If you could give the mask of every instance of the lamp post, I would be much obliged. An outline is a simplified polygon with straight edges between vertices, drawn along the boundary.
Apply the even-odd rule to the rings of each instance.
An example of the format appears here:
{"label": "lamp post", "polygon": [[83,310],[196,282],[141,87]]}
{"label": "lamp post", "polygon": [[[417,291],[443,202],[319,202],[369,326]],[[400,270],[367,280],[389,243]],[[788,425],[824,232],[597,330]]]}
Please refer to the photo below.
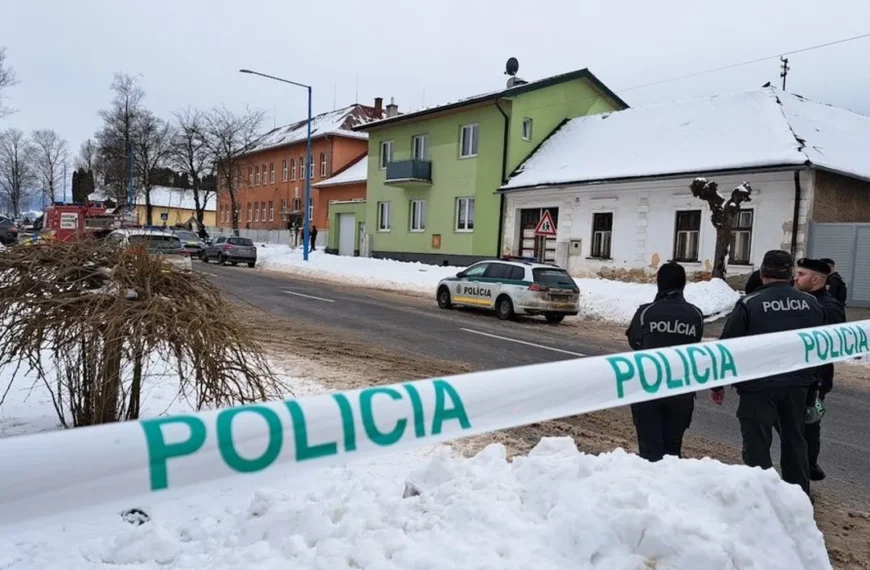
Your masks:
{"label": "lamp post", "polygon": [[266,74],[246,69],[240,69],[240,73],[252,74],[307,89],[308,101],[307,140],[307,152],[305,168],[305,191],[303,239],[303,260],[308,262],[309,254],[309,234],[311,221],[309,217],[310,213],[310,204],[311,198],[310,193],[311,183],[310,178],[312,167],[311,142],[312,102],[312,87],[307,85]]}

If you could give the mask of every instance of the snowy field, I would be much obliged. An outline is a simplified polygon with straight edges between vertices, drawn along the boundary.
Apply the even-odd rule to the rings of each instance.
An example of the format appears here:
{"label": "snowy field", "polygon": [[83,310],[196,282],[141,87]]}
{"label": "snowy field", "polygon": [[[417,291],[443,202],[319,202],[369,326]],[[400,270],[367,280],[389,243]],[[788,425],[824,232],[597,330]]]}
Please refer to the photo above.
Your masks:
{"label": "snowy field", "polygon": [[[304,476],[287,477],[278,467],[259,476],[230,479],[136,500],[122,506],[99,507],[13,528],[0,528],[0,567],[5,570],[164,569],[170,570],[339,569],[583,569],[826,569],[831,567],[807,497],[796,487],[784,484],[774,472],[726,465],[713,460],[665,460],[655,465],[620,450],[598,456],[579,453],[571,439],[543,439],[529,455],[507,462],[503,446],[491,445],[473,458],[454,457],[447,446],[431,447],[340,467],[321,468]],[[18,382],[0,412],[0,437],[56,428],[46,392]],[[152,414],[185,411],[184,403],[173,399],[173,386],[151,389],[144,407]],[[137,527],[123,521],[119,512],[133,506],[149,513],[151,521]],[[297,395],[323,391],[316,383],[284,376]],[[0,393],[6,389],[9,370],[0,371]],[[62,485],[62,466],[58,466],[58,482]]]}
{"label": "snowy field", "polygon": [[[330,255],[318,250],[311,253],[308,263],[303,261],[301,249],[292,250],[285,245],[259,244],[259,267],[268,270],[292,273],[347,283],[353,285],[384,289],[407,291],[431,295],[434,300],[436,286],[442,278],[454,276],[462,267],[448,267],[370,258]],[[575,279],[581,293],[581,312],[578,318],[594,318],[627,325],[640,304],[651,302],[657,293],[655,284],[628,283],[603,279]],[[698,306],[708,318],[728,313],[740,296],[723,281],[715,280],[709,282],[689,283],[685,292],[687,300]]]}

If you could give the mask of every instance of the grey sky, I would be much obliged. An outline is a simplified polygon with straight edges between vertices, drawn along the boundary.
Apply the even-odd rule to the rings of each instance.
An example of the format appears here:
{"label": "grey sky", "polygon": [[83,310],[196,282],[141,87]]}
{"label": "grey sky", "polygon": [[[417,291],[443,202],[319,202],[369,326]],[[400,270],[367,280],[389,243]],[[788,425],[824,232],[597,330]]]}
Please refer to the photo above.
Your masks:
{"label": "grey sky", "polygon": [[[55,128],[75,148],[99,127],[98,111],[110,102],[109,85],[115,70],[141,76],[147,106],[164,117],[187,105],[206,107],[222,104],[238,109],[247,103],[269,112],[268,126],[305,118],[305,91],[237,72],[244,66],[315,86],[314,113],[333,109],[354,102],[357,82],[360,102],[371,104],[375,96],[394,97],[402,110],[410,110],[503,87],[504,62],[510,55],[520,59],[520,77],[530,80],[586,66],[631,105],[750,89],[780,78],[776,60],[642,89],[624,90],[633,86],[870,32],[870,3],[865,0],[831,0],[824,4],[807,0],[735,0],[715,3],[692,0],[589,2],[578,0],[525,1],[439,0],[420,2],[331,0],[315,2],[276,0],[0,0],[0,46],[6,45],[9,63],[16,69],[20,84],[9,91],[7,104],[19,112],[0,121],[0,128]],[[870,38],[792,56],[788,89],[814,99],[870,114]]]}

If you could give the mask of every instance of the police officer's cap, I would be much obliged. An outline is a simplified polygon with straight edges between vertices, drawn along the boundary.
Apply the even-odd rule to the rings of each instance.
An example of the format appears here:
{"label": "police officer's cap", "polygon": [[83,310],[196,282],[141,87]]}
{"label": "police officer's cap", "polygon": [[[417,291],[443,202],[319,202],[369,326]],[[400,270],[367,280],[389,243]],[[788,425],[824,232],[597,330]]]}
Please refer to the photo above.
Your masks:
{"label": "police officer's cap", "polygon": [[817,272],[824,275],[829,275],[831,271],[829,265],[821,259],[802,258],[797,261],[798,267]]}
{"label": "police officer's cap", "polygon": [[793,261],[792,257],[788,252],[781,250],[771,250],[766,252],[762,261],[762,266],[772,269],[790,269],[793,265]]}

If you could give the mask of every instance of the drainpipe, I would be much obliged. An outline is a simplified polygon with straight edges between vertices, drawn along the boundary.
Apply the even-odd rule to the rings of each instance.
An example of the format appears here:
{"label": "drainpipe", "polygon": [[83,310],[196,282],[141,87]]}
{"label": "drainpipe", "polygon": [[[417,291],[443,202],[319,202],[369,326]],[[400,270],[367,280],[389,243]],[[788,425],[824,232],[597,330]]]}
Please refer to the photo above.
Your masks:
{"label": "drainpipe", "polygon": [[[509,116],[500,105],[498,99],[495,99],[495,105],[504,118],[503,143],[503,147],[501,173],[501,181],[500,185],[504,184],[506,180],[506,169],[508,153],[509,127]],[[504,224],[504,213],[505,197],[503,191],[500,195],[499,218],[498,226],[497,257],[500,258],[503,238]]]}
{"label": "drainpipe", "polygon": [[797,249],[797,240],[801,194],[800,175],[800,171],[794,171],[794,186],[795,186],[792,230],[791,241],[791,254],[793,259],[795,258]]}

